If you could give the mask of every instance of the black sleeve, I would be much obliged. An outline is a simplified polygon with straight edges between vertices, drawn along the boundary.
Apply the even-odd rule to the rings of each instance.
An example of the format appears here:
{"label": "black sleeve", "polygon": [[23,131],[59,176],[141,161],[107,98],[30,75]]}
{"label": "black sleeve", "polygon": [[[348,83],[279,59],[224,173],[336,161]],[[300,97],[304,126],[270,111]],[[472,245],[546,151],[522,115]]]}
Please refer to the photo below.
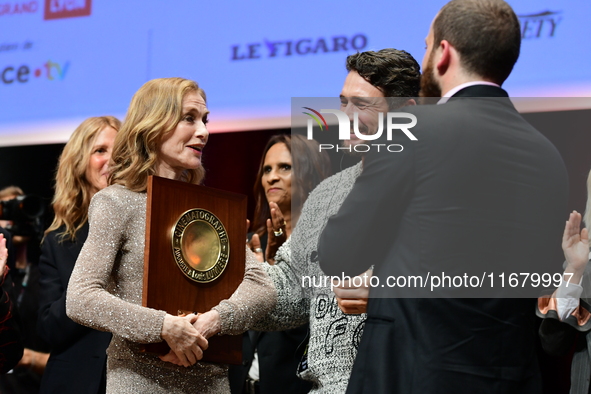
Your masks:
{"label": "black sleeve", "polygon": [[[318,250],[320,266],[327,275],[357,275],[365,271],[371,266],[382,262],[387,249],[396,237],[400,221],[404,213],[414,187],[413,170],[414,154],[411,143],[405,143],[403,152],[393,153],[383,150],[367,154],[364,160],[363,171],[356,181],[352,190],[343,203],[337,214],[330,218],[319,239]],[[389,143],[399,142],[395,140]]]}
{"label": "black sleeve", "polygon": [[0,374],[4,374],[13,368],[23,356],[23,344],[14,318],[11,313],[11,302],[4,288],[3,278],[0,278],[2,282],[2,288],[0,288]]}
{"label": "black sleeve", "polygon": [[551,318],[544,318],[539,329],[539,334],[542,346],[545,352],[553,356],[564,356],[570,351],[576,339],[578,332],[577,330],[568,324],[564,323],[557,319]]}
{"label": "black sleeve", "polygon": [[59,244],[54,233],[49,233],[42,246],[42,254],[39,261],[40,279],[40,305],[38,323],[38,333],[44,341],[48,343],[52,349],[61,349],[73,343],[86,332],[87,328],[72,321],[66,314],[66,298],[67,282],[70,276],[73,263],[63,245]]}

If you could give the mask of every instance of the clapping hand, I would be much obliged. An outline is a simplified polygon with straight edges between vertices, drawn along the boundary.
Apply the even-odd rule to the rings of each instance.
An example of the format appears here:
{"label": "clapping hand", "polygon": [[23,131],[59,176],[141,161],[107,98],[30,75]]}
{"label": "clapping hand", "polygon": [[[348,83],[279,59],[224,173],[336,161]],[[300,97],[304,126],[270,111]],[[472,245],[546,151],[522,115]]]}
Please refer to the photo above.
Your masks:
{"label": "clapping hand", "polygon": [[271,218],[266,221],[268,236],[267,246],[265,254],[267,262],[272,265],[275,263],[275,254],[279,248],[287,239],[287,234],[286,223],[279,207],[276,203],[270,201],[269,205],[271,213]]}
{"label": "clapping hand", "polygon": [[271,218],[266,220],[266,224],[268,236],[267,241],[267,245],[264,256],[259,236],[255,233],[247,244],[261,263],[265,261],[272,265],[275,263],[275,255],[277,251],[287,239],[287,234],[286,223],[282,212],[277,204],[272,201],[269,205],[271,213]]}
{"label": "clapping hand", "polygon": [[262,263],[265,262],[265,258],[261,246],[259,235],[255,233],[247,244],[250,249],[252,250],[256,257],[258,261]]}
{"label": "clapping hand", "polygon": [[581,214],[575,211],[570,214],[569,219],[566,223],[563,235],[562,246],[567,264],[564,274],[573,274],[572,277],[564,277],[568,282],[578,284],[586,268],[589,258],[589,242],[588,231],[585,227],[580,231],[581,221]]}

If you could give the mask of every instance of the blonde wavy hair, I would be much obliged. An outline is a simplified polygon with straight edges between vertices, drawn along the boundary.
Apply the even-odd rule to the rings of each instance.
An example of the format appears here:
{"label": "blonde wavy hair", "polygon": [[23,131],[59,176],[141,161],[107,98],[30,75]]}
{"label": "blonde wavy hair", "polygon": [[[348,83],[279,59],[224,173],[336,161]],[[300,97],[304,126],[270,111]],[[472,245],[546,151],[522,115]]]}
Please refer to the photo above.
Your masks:
{"label": "blonde wavy hair", "polygon": [[55,193],[52,204],[55,215],[53,222],[45,232],[47,234],[64,226],[64,231],[59,234],[62,240],[67,237],[74,241],[76,233],[86,222],[88,218],[88,209],[92,195],[92,186],[86,178],[86,171],[92,154],[92,150],[97,137],[104,128],[109,127],[119,131],[122,123],[114,116],[89,117],[78,126],[66,144],[59,159],[56,175],[55,188]]}
{"label": "blonde wavy hair", "polygon": [[[194,81],[181,78],[162,78],[148,81],[134,94],[124,122],[115,140],[115,146],[111,158],[109,184],[121,184],[131,191],[140,192],[146,192],[148,176],[155,175],[161,141],[166,134],[174,131],[177,125],[182,120],[182,101],[187,93],[195,92],[206,100],[205,92]],[[180,180],[195,184],[200,183],[204,177],[205,173],[203,166],[196,169],[186,170]]]}

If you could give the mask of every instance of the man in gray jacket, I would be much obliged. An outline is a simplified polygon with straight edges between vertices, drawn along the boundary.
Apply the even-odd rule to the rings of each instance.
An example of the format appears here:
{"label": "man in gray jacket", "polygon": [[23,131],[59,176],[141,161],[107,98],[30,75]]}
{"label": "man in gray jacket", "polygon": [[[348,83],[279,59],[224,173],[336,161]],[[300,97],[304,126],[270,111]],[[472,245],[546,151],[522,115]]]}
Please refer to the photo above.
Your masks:
{"label": "man in gray jacket", "polygon": [[[279,249],[275,257],[276,265],[266,267],[277,289],[278,295],[277,307],[265,320],[258,323],[256,329],[265,331],[289,329],[309,322],[310,330],[308,348],[297,372],[301,378],[313,382],[313,393],[341,393],[345,392],[366,318],[365,314],[352,315],[341,312],[329,283],[319,286],[303,286],[302,277],[309,278],[313,283],[320,284],[325,276],[318,263],[317,243],[320,235],[329,217],[337,212],[361,172],[363,163],[361,162],[328,178],[316,187],[307,199],[298,222],[288,241]],[[341,110],[353,119],[353,113],[358,112],[359,128],[360,133],[374,134],[378,127],[378,113],[384,113],[396,107],[415,104],[413,97],[417,97],[420,86],[420,66],[408,52],[392,49],[384,49],[376,52],[370,51],[354,54],[347,58],[346,67],[349,72],[341,92]],[[345,148],[362,142],[351,130],[351,139],[345,142]],[[386,100],[390,97],[407,98],[400,100]]]}

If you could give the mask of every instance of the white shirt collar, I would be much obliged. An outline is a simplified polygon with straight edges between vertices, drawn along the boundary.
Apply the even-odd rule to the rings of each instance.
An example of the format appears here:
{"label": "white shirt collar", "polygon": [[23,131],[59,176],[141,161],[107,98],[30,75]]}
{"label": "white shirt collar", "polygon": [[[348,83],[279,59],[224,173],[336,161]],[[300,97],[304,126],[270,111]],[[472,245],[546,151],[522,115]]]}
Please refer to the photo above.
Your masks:
{"label": "white shirt collar", "polygon": [[465,88],[470,86],[481,85],[486,85],[500,87],[498,84],[486,81],[470,81],[472,82],[467,82],[459,85],[453,88],[443,95],[441,99],[439,100],[437,104],[442,104],[446,103],[449,99],[451,97],[461,90]]}

